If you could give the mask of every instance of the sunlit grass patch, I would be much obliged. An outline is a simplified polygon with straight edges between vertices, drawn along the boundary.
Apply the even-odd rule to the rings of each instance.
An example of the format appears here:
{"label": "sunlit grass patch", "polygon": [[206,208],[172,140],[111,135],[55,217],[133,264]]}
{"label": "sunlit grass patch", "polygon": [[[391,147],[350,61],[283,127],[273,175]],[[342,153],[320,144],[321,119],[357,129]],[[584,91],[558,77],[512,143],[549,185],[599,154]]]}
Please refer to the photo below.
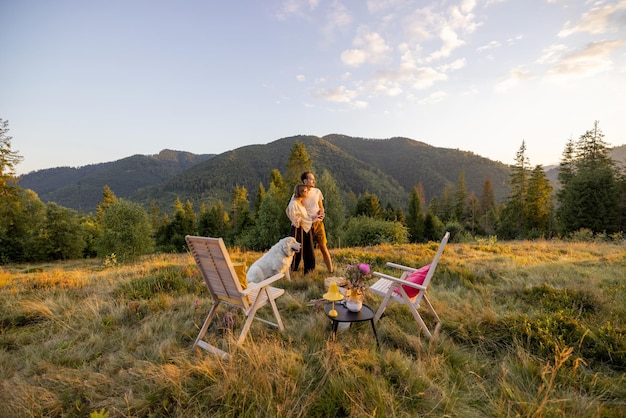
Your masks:
{"label": "sunlit grass patch", "polygon": [[[108,265],[92,260],[2,267],[0,278],[0,408],[8,416],[87,416],[96,411],[112,416],[269,416],[276,417],[341,416],[626,416],[625,298],[626,256],[622,246],[613,244],[548,241],[492,242],[448,244],[427,293],[443,323],[439,338],[428,340],[404,305],[391,305],[376,326],[380,343],[378,348],[369,322],[355,324],[332,339],[331,322],[323,312],[324,279],[329,275],[318,252],[319,265],[312,274],[292,273],[292,281],[280,280],[275,284],[287,291],[277,302],[286,328],[284,332],[255,321],[242,347],[235,344],[245,317],[238,310],[221,306],[206,338],[232,354],[230,362],[192,346],[211,305],[211,299],[190,254],[165,254],[143,257],[135,263]],[[343,257],[355,257],[383,272],[387,261],[418,267],[432,260],[437,243],[330,250],[339,276]],[[231,258],[251,264],[261,254],[234,249]],[[382,298],[368,294],[365,302],[376,310]],[[258,316],[271,318],[271,309],[263,307]],[[428,325],[432,319],[424,309],[420,311]]]}

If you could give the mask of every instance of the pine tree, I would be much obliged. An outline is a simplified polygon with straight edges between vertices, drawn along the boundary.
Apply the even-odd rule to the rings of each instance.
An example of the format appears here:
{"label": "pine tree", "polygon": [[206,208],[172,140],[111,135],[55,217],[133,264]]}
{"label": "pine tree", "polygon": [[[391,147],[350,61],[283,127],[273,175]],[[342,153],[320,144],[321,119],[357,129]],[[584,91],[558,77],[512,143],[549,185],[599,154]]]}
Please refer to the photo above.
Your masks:
{"label": "pine tree", "polygon": [[102,219],[107,208],[109,207],[117,201],[117,197],[113,192],[108,185],[105,185],[103,189],[102,201],[98,204],[96,210],[98,220]]}
{"label": "pine tree", "polygon": [[424,241],[424,215],[422,212],[423,201],[420,195],[418,187],[414,187],[411,192],[409,199],[408,213],[406,221],[410,242],[415,243]]}
{"label": "pine tree", "polygon": [[250,208],[247,196],[247,189],[242,186],[236,186],[233,195],[230,213],[231,225],[232,225],[231,238],[234,239],[242,234],[247,228],[251,227],[254,223],[250,215]]}
{"label": "pine tree", "polygon": [[286,169],[286,184],[289,191],[292,191],[296,184],[301,183],[301,174],[306,171],[312,171],[313,164],[309,155],[303,143],[295,141],[292,148],[288,161]]}
{"label": "pine tree", "polygon": [[526,209],[526,198],[528,181],[529,161],[526,155],[526,147],[524,139],[516,154],[515,165],[511,167],[511,172],[509,180],[510,189],[510,193],[506,201],[499,230],[499,234],[507,238],[521,238],[524,230],[524,224]]}
{"label": "pine tree", "polygon": [[589,229],[595,233],[605,232],[610,233],[618,231],[619,225],[619,197],[618,180],[619,174],[608,154],[609,150],[608,144],[604,140],[604,135],[600,129],[598,121],[594,121],[594,129],[586,131],[574,145],[574,157],[572,158],[571,142],[567,145],[564,154],[564,158],[560,165],[566,167],[565,173],[560,176],[561,184],[561,189],[558,195],[560,205],[557,214],[562,233],[571,233],[583,228]]}
{"label": "pine tree", "polygon": [[223,202],[220,199],[218,202],[206,210],[202,211],[198,221],[198,232],[201,236],[218,237],[226,237],[230,227],[230,219],[228,214],[224,208]]}
{"label": "pine tree", "polygon": [[497,219],[497,208],[495,200],[495,197],[492,185],[491,178],[487,177],[483,186],[479,200],[478,221],[483,234],[490,235],[495,234],[495,230]]}
{"label": "pine tree", "polygon": [[256,196],[254,202],[254,211],[253,215],[255,219],[258,217],[260,206],[261,200],[265,197],[266,193],[265,187],[264,187],[262,183],[259,183],[259,184]]}
{"label": "pine tree", "polygon": [[8,135],[9,129],[9,122],[0,118],[0,196],[9,194],[11,189],[16,181],[15,171],[15,166],[21,162],[23,158],[18,152],[11,149],[11,143],[12,137]]}
{"label": "pine tree", "polygon": [[376,219],[383,219],[383,212],[382,207],[380,201],[376,195],[368,192],[365,192],[358,200],[354,216],[365,216],[370,217]]}
{"label": "pine tree", "polygon": [[528,185],[525,207],[525,232],[532,237],[539,235],[551,235],[551,228],[554,208],[552,194],[553,189],[546,175],[542,165],[537,165],[531,173]]}
{"label": "pine tree", "polygon": [[285,211],[285,205],[277,199],[277,193],[279,192],[274,184],[270,184],[269,189],[261,201],[259,207],[259,212],[254,227],[243,233],[236,241],[238,243],[257,251],[264,251],[268,249],[282,238],[288,236],[290,223]]}
{"label": "pine tree", "polygon": [[464,224],[466,220],[466,208],[468,193],[464,175],[464,171],[461,171],[458,176],[456,185],[454,193],[454,207],[453,211],[455,219]]}

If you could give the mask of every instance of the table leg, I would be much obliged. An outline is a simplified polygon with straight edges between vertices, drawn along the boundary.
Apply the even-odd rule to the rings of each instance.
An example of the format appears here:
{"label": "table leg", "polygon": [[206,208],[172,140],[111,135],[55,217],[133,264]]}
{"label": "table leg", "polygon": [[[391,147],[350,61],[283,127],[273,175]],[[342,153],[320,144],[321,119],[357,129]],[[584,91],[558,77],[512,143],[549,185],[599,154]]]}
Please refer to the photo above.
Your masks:
{"label": "table leg", "polygon": [[373,319],[370,320],[372,327],[376,340],[377,346],[379,346],[379,342],[375,326],[374,321]]}
{"label": "table leg", "polygon": [[334,342],[336,339],[337,332],[339,323],[338,321],[332,320],[332,337]]}

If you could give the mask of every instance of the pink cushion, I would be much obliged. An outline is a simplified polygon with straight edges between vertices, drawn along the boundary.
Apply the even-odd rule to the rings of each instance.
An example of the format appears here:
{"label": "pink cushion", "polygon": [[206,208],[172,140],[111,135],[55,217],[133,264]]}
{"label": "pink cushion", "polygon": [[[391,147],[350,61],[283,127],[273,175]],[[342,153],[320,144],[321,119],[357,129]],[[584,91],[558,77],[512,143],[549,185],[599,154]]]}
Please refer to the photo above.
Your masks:
{"label": "pink cushion", "polygon": [[[430,268],[430,264],[429,264],[422,267],[409,275],[406,279],[406,281],[416,284],[422,285],[427,275]],[[413,298],[418,294],[420,290],[406,285],[402,285],[409,298]],[[395,288],[397,289],[393,290],[397,293],[400,293],[399,289]]]}

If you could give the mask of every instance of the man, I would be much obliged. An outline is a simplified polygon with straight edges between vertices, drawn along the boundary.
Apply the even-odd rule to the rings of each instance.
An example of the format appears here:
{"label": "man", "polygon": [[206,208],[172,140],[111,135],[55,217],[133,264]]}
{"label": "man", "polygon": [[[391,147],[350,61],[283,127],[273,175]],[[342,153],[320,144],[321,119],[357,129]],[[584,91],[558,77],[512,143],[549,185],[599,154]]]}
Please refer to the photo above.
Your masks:
{"label": "man", "polygon": [[300,178],[303,183],[309,187],[309,190],[302,202],[307,210],[309,217],[316,220],[312,225],[311,232],[314,242],[316,242],[321,252],[328,270],[331,274],[334,272],[330,253],[327,247],[327,239],[323,222],[325,216],[325,212],[323,204],[323,195],[320,189],[315,187],[316,183],[315,177],[312,172],[303,172]]}

